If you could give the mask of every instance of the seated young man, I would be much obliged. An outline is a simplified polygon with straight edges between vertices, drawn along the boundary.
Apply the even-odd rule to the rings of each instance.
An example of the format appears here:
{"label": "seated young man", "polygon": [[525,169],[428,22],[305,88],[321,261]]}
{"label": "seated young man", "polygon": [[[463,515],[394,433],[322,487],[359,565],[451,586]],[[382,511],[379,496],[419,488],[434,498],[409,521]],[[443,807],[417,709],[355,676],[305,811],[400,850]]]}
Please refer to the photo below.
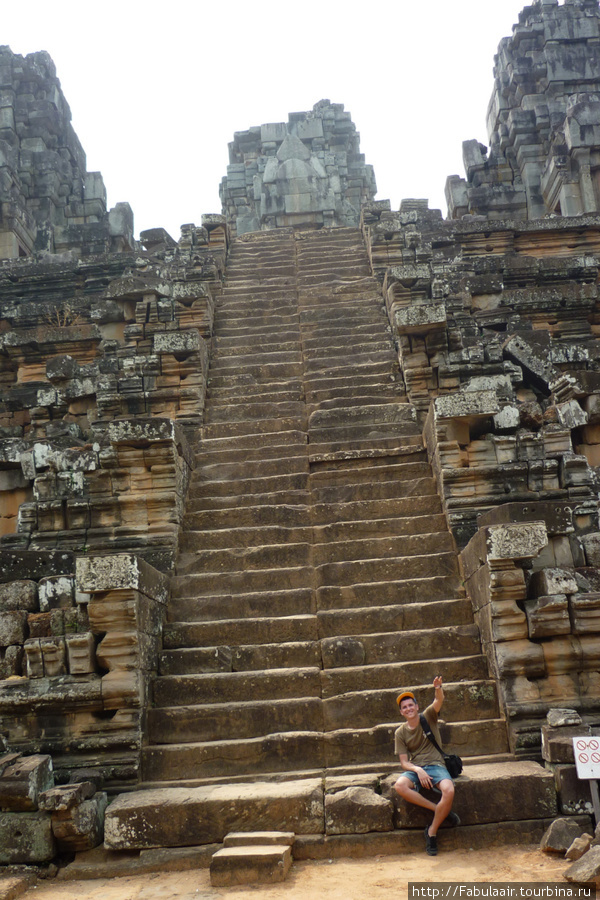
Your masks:
{"label": "seated young man", "polygon": [[[420,722],[419,706],[413,693],[406,690],[396,700],[405,722],[395,731],[395,750],[398,754],[403,771],[395,785],[395,789],[404,800],[430,810],[434,813],[432,822],[425,828],[426,850],[429,855],[437,855],[437,830],[445,819],[452,825],[460,824],[459,816],[451,811],[454,795],[454,783],[444,764],[443,756],[435,747],[424,732]],[[423,714],[428,723],[439,746],[441,742],[437,724],[438,716],[444,700],[441,675],[433,680],[434,702],[426,708]],[[437,804],[418,793],[422,787],[430,789],[434,786],[440,790],[441,796]]]}

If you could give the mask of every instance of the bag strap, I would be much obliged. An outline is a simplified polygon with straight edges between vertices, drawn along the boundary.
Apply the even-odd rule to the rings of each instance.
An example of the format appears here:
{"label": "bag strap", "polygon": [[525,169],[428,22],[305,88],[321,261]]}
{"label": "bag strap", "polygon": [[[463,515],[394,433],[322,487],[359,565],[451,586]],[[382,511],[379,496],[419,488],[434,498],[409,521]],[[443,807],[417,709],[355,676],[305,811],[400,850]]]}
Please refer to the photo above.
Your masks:
{"label": "bag strap", "polygon": [[431,728],[424,715],[421,713],[419,716],[420,723],[424,732],[426,736],[441,755],[445,757],[445,752],[441,749],[434,736]]}

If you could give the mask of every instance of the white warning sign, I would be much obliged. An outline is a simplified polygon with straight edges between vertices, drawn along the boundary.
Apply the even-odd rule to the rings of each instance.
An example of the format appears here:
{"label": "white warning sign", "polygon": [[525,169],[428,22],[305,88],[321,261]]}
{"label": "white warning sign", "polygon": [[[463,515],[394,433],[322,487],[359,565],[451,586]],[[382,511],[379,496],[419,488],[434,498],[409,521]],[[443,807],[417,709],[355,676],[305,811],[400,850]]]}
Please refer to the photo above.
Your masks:
{"label": "white warning sign", "polygon": [[578,779],[600,779],[600,737],[587,736],[573,737],[574,753]]}

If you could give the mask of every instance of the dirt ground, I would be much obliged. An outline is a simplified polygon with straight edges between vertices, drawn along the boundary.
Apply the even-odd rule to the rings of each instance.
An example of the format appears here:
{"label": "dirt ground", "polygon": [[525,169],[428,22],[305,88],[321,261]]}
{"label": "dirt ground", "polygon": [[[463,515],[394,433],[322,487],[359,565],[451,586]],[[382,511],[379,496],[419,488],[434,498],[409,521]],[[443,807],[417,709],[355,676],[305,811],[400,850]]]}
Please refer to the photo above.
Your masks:
{"label": "dirt ground", "polygon": [[284,897],[288,900],[384,900],[408,898],[408,882],[545,882],[566,884],[561,875],[570,864],[560,857],[544,854],[536,847],[526,848],[513,846],[481,850],[440,852],[434,859],[421,852],[412,856],[383,856],[360,860],[310,861],[294,863],[286,881],[275,886],[253,885],[236,888],[213,888],[210,884],[209,871],[205,869],[175,873],[157,873],[140,876],[72,882],[54,881],[41,882],[21,896],[22,900],[215,900],[223,896],[230,900],[279,900]]}

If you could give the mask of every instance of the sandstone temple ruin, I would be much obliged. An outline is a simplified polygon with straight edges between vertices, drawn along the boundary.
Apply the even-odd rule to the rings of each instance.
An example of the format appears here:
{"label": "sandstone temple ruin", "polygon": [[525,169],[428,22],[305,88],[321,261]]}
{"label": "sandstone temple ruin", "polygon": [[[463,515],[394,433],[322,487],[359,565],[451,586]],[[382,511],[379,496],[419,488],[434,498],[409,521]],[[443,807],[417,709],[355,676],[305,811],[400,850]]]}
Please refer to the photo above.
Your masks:
{"label": "sandstone temple ruin", "polygon": [[[391,853],[422,846],[422,813],[394,799],[396,693],[406,687],[428,697],[433,675],[442,673],[446,692],[444,738],[467,762],[455,805],[464,823],[446,841],[536,840],[553,816],[589,814],[591,797],[575,774],[569,737],[600,729],[600,8],[597,0],[533,0],[498,49],[485,146],[476,139],[464,143],[465,176],[447,178],[448,218],[422,200],[405,200],[397,212],[380,199],[349,111],[327,99],[285,121],[235,133],[221,190],[223,211],[183,227],[177,240],[158,227],[134,237],[133,214],[126,202],[108,210],[102,176],[88,171],[51,58],[44,51],[24,57],[0,46],[0,864],[43,861],[99,844],[138,855],[153,847],[195,847],[208,858],[229,831],[291,831],[296,858],[342,856],[360,846]],[[548,726],[547,712],[556,707],[576,710],[571,729]]]}

